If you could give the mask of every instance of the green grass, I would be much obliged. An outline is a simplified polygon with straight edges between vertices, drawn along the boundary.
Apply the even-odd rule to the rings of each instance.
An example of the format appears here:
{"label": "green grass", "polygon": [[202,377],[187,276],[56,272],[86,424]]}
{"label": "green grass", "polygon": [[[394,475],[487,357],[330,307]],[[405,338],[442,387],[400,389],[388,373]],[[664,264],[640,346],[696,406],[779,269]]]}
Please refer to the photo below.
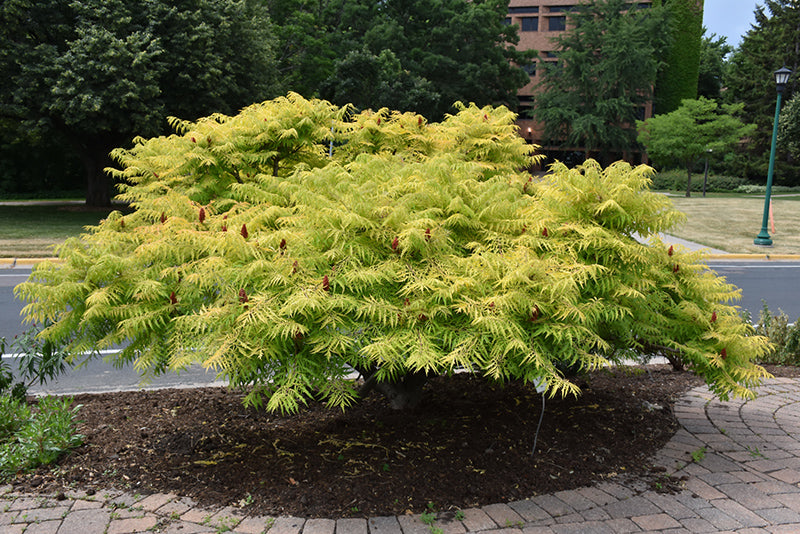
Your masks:
{"label": "green grass", "polygon": [[16,257],[20,258],[31,257],[45,257],[53,255],[53,246],[62,243],[69,237],[80,235],[88,225],[95,225],[109,213],[111,209],[87,209],[83,204],[13,205],[0,205],[0,257]]}
{"label": "green grass", "polygon": [[683,196],[672,196],[673,206],[687,215],[687,222],[681,226],[670,231],[672,235],[710,247],[732,253],[785,254],[800,254],[800,195],[772,195],[775,232],[768,225],[768,230],[773,242],[773,247],[761,247],[754,245],[753,240],[761,229],[764,206],[764,196],[717,194],[704,197],[697,195],[687,198]]}

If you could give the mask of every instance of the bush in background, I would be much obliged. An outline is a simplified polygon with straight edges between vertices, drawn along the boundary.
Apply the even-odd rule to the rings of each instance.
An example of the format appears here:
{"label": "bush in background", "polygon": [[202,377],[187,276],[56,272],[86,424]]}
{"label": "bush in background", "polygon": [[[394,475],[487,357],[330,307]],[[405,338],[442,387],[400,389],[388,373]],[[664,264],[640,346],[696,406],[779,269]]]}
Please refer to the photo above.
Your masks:
{"label": "bush in background", "polygon": [[[685,191],[687,177],[685,171],[675,169],[662,171],[656,174],[653,178],[653,184],[652,189],[659,191]],[[738,188],[747,184],[747,179],[733,176],[709,174],[706,189],[707,192],[727,192],[736,191]],[[692,180],[691,192],[702,192],[703,188],[703,178]]]}
{"label": "bush in background", "polygon": [[780,308],[777,314],[773,314],[769,309],[766,302],[763,302],[763,306],[759,316],[759,320],[756,326],[756,334],[768,337],[775,348],[762,359],[761,363],[784,365],[800,365],[800,325],[797,319],[793,324],[789,322],[789,318]]}
{"label": "bush in background", "polygon": [[[736,188],[735,192],[749,194],[758,194],[763,195],[766,191],[766,185],[745,184],[747,185],[741,185]],[[771,193],[800,193],[800,187],[780,186],[772,186]]]}

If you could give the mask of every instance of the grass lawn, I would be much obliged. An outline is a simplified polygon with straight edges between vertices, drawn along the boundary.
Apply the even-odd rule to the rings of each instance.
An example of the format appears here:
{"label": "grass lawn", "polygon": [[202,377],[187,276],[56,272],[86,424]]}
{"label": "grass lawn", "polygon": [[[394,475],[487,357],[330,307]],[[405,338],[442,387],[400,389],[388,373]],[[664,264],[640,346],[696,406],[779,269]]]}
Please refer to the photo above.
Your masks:
{"label": "grass lawn", "polygon": [[687,215],[687,222],[670,232],[675,236],[704,245],[732,253],[800,254],[800,195],[772,195],[775,232],[768,225],[768,231],[773,241],[773,247],[761,247],[754,245],[753,241],[761,229],[764,205],[764,198],[755,196],[735,197],[724,195],[703,197],[698,195],[687,198],[683,196],[675,196],[671,197],[675,207]]}
{"label": "grass lawn", "polygon": [[82,204],[49,203],[45,205],[0,205],[0,257],[45,257],[53,255],[53,245],[62,243],[69,237],[78,235],[84,232],[84,226],[95,225],[109,213],[111,209],[88,209]]}

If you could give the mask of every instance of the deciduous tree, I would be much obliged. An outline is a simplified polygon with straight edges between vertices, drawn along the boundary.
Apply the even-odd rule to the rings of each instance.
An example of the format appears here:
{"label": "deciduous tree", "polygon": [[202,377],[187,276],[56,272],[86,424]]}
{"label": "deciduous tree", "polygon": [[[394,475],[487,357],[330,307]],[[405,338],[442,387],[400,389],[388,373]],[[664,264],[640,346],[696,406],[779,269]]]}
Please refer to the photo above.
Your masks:
{"label": "deciduous tree", "polygon": [[61,132],[84,162],[87,178],[87,204],[109,204],[108,180],[104,172],[110,150],[126,143],[136,134],[152,135],[164,131],[163,117],[169,114],[195,118],[216,111],[230,113],[245,105],[269,96],[274,79],[269,22],[265,11],[251,0],[184,0],[169,3],[140,0],[89,0],[83,3],[64,0],[8,0],[0,4],[0,82],[0,114],[18,122],[22,128],[50,128]]}
{"label": "deciduous tree", "polygon": [[628,150],[636,145],[635,120],[640,117],[645,105],[652,100],[659,60],[667,43],[667,34],[663,31],[667,15],[664,8],[639,9],[625,0],[601,0],[578,4],[568,17],[572,28],[554,40],[559,52],[559,63],[544,71],[539,93],[535,98],[534,117],[545,124],[544,136],[548,143],[585,147],[587,153],[599,151],[603,159],[610,160],[612,154]]}
{"label": "deciduous tree", "polygon": [[[531,164],[533,148],[519,136],[509,109],[461,105],[441,123],[430,123],[421,115],[380,110],[349,115],[348,109],[294,95],[246,108],[236,116],[217,115],[194,122],[172,119],[176,135],[139,140],[131,150],[115,150],[116,176],[125,182],[120,198],[134,206],[132,214],[115,213],[80,239],[71,240],[58,250],[63,263],[45,262],[15,292],[27,301],[26,316],[51,325],[41,335],[78,353],[119,344],[125,347],[115,358],[149,374],[181,369],[196,362],[218,371],[236,386],[251,386],[245,400],[272,410],[294,411],[312,394],[342,408],[376,387],[400,407],[417,402],[426,377],[463,369],[494,380],[540,381],[551,395],[579,392],[560,370],[567,367],[592,369],[632,354],[666,353],[687,363],[721,396],[746,395],[766,372],[752,362],[769,348],[729,303],[738,291],[702,266],[702,254],[665,246],[656,236],[681,218],[665,197],[647,191],[651,169],[619,163],[603,170],[593,160],[576,169],[555,165],[552,177],[540,183],[519,169]],[[355,368],[366,378],[362,388],[346,377]],[[638,242],[633,235],[650,236],[649,245]]]}
{"label": "deciduous tree", "polygon": [[742,105],[725,105],[721,107],[714,101],[702,97],[695,100],[684,100],[680,108],[670,113],[655,116],[643,121],[636,121],[639,132],[639,140],[645,147],[653,161],[662,165],[682,164],[687,169],[687,197],[691,196],[691,176],[692,168],[698,160],[710,152],[719,154],[729,150],[754,131],[755,125],[745,125],[736,115],[741,112]]}

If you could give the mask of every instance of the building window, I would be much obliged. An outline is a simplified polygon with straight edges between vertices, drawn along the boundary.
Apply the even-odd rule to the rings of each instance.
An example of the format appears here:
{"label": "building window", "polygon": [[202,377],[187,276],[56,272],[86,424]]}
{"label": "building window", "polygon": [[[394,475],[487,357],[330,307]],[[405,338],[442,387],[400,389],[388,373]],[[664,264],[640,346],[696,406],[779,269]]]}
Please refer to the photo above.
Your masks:
{"label": "building window", "polygon": [[538,31],[538,17],[523,17],[519,20],[521,20],[521,31],[529,31],[531,32]]}
{"label": "building window", "polygon": [[525,72],[531,77],[534,77],[536,74],[536,62],[532,62],[522,67]]}
{"label": "building window", "polygon": [[561,13],[568,12],[573,8],[570,6],[552,6],[547,9],[551,13]]}
{"label": "building window", "polygon": [[548,17],[548,31],[566,31],[566,16],[557,16],[553,17]]}
{"label": "building window", "polygon": [[529,6],[531,7],[508,7],[508,14],[529,13],[539,13],[539,7]]}
{"label": "building window", "polygon": [[503,23],[506,26],[511,26],[512,24],[512,18],[510,17],[505,17]]}

